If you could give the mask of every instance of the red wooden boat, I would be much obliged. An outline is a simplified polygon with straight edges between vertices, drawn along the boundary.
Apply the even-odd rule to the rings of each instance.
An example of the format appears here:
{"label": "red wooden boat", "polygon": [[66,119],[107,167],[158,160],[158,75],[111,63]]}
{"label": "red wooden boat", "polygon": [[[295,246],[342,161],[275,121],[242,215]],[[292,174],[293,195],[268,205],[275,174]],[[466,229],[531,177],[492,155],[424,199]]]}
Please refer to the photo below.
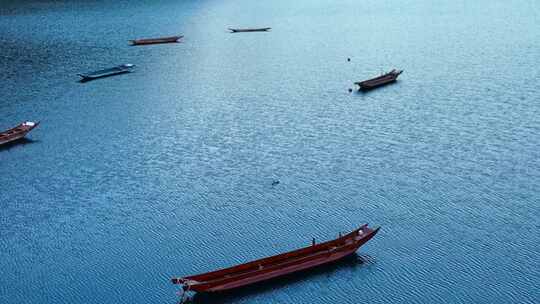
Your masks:
{"label": "red wooden boat", "polygon": [[365,90],[363,91],[369,90],[388,84],[396,81],[398,77],[403,71],[394,69],[393,70],[387,73],[377,77],[367,80],[360,82],[355,82],[356,85],[358,85],[360,90]]}
{"label": "red wooden boat", "polygon": [[22,138],[26,136],[26,134],[39,125],[39,122],[36,122],[26,121],[13,128],[0,133],[0,145],[15,141]]}
{"label": "red wooden boat", "polygon": [[333,240],[318,244],[314,243],[310,246],[285,253],[261,259],[235,266],[211,272],[179,278],[173,278],[171,283],[182,285],[184,291],[194,291],[204,293],[225,291],[237,288],[304,270],[335,261],[343,258],[354,253],[362,245],[372,238],[378,231],[381,227],[374,229],[370,228],[365,224],[359,228],[345,235]]}
{"label": "red wooden boat", "polygon": [[173,43],[178,42],[181,38],[185,37],[181,35],[178,36],[164,37],[158,38],[138,39],[133,40],[129,40],[132,46],[133,45],[143,45],[154,44],[169,43]]}

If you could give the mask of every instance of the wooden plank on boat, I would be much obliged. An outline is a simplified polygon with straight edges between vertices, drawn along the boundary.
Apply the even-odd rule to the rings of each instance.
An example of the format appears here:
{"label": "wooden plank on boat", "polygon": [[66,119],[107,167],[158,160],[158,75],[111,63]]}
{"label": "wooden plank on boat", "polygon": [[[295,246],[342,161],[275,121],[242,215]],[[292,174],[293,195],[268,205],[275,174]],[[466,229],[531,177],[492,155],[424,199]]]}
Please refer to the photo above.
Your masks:
{"label": "wooden plank on boat", "polygon": [[355,84],[359,86],[359,90],[365,91],[369,90],[385,85],[395,82],[400,74],[404,71],[403,70],[399,70],[393,69],[393,70],[387,73],[377,77],[363,81],[359,82],[355,82]]}
{"label": "wooden plank on boat", "polygon": [[379,231],[380,227],[375,229],[369,228],[367,224],[345,235],[333,240],[318,244],[313,243],[311,246],[265,258],[223,269],[200,274],[183,277],[173,278],[171,283],[182,285],[184,291],[194,291],[203,293],[208,292],[218,292],[225,291],[245,286],[314,267],[339,260],[354,253],[357,249],[368,241]]}
{"label": "wooden plank on boat", "polygon": [[264,27],[266,28],[227,28],[232,32],[230,33],[248,32],[266,32],[270,30],[272,28],[268,27]]}
{"label": "wooden plank on boat", "polygon": [[131,72],[135,65],[131,64],[124,64],[114,67],[100,70],[83,74],[78,74],[81,78],[81,82],[84,82],[96,79],[101,78],[117,75]]}
{"label": "wooden plank on boat", "polygon": [[21,139],[27,135],[27,133],[28,133],[39,125],[39,122],[26,121],[6,131],[0,132],[0,145],[1,145]]}
{"label": "wooden plank on boat", "polygon": [[177,42],[184,37],[183,35],[179,35],[177,36],[165,37],[155,38],[151,38],[139,39],[129,40],[130,44],[134,46],[137,45],[145,45],[156,44],[171,43],[175,43]]}

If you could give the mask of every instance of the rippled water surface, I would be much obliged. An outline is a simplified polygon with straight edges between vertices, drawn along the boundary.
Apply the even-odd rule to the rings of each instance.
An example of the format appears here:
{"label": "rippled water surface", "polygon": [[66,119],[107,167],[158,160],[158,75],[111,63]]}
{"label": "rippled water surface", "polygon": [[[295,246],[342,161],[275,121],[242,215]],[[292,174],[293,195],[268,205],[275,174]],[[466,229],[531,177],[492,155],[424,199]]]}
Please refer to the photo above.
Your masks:
{"label": "rippled water surface", "polygon": [[[29,140],[0,149],[0,303],[176,303],[175,288],[169,281],[170,276],[199,273],[307,245],[313,237],[324,241],[367,222],[382,226],[381,232],[358,252],[358,257],[337,265],[227,296],[200,301],[211,303],[538,303],[540,280],[540,148],[540,3],[536,1],[371,1],[3,1],[0,5],[0,129],[6,129],[24,120],[42,120],[42,124],[28,136]],[[393,68],[405,70],[396,84],[365,94],[347,92],[355,82]],[[81,84],[75,74],[124,63],[137,64],[135,73]],[[130,48],[127,39],[172,35],[185,34],[184,43]],[[269,33],[228,34],[226,27],[273,27]]]}

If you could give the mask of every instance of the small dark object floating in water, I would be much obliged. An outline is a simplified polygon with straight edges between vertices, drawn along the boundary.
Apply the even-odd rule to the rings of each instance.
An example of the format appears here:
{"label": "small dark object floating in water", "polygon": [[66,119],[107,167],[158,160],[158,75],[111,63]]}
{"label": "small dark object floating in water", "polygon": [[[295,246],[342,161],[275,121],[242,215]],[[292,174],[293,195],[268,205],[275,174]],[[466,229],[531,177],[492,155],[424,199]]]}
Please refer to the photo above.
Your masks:
{"label": "small dark object floating in water", "polygon": [[164,43],[174,43],[179,42],[179,40],[185,36],[182,35],[178,35],[180,36],[163,37],[159,38],[137,39],[133,40],[129,40],[130,44],[134,46],[137,45],[161,44]]}
{"label": "small dark object floating in water", "polygon": [[350,62],[352,60],[349,58],[347,58],[347,61]]}
{"label": "small dark object floating in water", "polygon": [[281,182],[279,180],[275,180],[272,182],[272,186],[275,186],[279,184]]}
{"label": "small dark object floating in water", "polygon": [[271,28],[269,27],[265,27],[267,28],[248,28],[242,29],[228,28],[232,33],[243,32],[266,32],[270,30]]}
{"label": "small dark object floating in water", "polygon": [[365,224],[359,228],[345,235],[333,240],[305,247],[300,249],[235,266],[219,270],[196,275],[179,278],[173,278],[171,283],[182,285],[184,291],[207,292],[216,292],[225,291],[237,288],[304,270],[328,263],[336,261],[352,254],[362,245],[371,239],[378,231],[381,227],[374,229],[370,228]]}
{"label": "small dark object floating in water", "polygon": [[26,136],[27,132],[28,133],[39,125],[39,122],[36,122],[26,121],[13,128],[0,133],[0,145],[15,141],[22,138]]}
{"label": "small dark object floating in water", "polygon": [[348,89],[349,93],[350,93],[354,90],[350,88]]}
{"label": "small dark object floating in water", "polygon": [[396,81],[398,76],[404,71],[400,70],[393,69],[393,70],[387,73],[377,77],[367,80],[360,82],[355,82],[355,84],[359,86],[359,90],[361,90],[365,91],[379,87]]}
{"label": "small dark object floating in water", "polygon": [[81,82],[84,82],[96,79],[101,78],[107,77],[115,75],[127,73],[132,71],[132,70],[135,65],[131,64],[124,64],[115,67],[96,71],[85,74],[78,74],[81,78]]}

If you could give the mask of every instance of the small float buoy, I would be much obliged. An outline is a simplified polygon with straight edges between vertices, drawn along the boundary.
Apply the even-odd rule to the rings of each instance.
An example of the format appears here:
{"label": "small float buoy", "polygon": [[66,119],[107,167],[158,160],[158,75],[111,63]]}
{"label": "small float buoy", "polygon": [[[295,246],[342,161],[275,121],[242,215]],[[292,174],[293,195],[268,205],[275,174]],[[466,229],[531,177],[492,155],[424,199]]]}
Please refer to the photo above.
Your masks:
{"label": "small float buoy", "polygon": [[348,90],[350,94],[353,90],[351,88],[348,89]]}
{"label": "small float buoy", "polygon": [[349,58],[347,58],[347,61],[350,62],[352,60]]}

